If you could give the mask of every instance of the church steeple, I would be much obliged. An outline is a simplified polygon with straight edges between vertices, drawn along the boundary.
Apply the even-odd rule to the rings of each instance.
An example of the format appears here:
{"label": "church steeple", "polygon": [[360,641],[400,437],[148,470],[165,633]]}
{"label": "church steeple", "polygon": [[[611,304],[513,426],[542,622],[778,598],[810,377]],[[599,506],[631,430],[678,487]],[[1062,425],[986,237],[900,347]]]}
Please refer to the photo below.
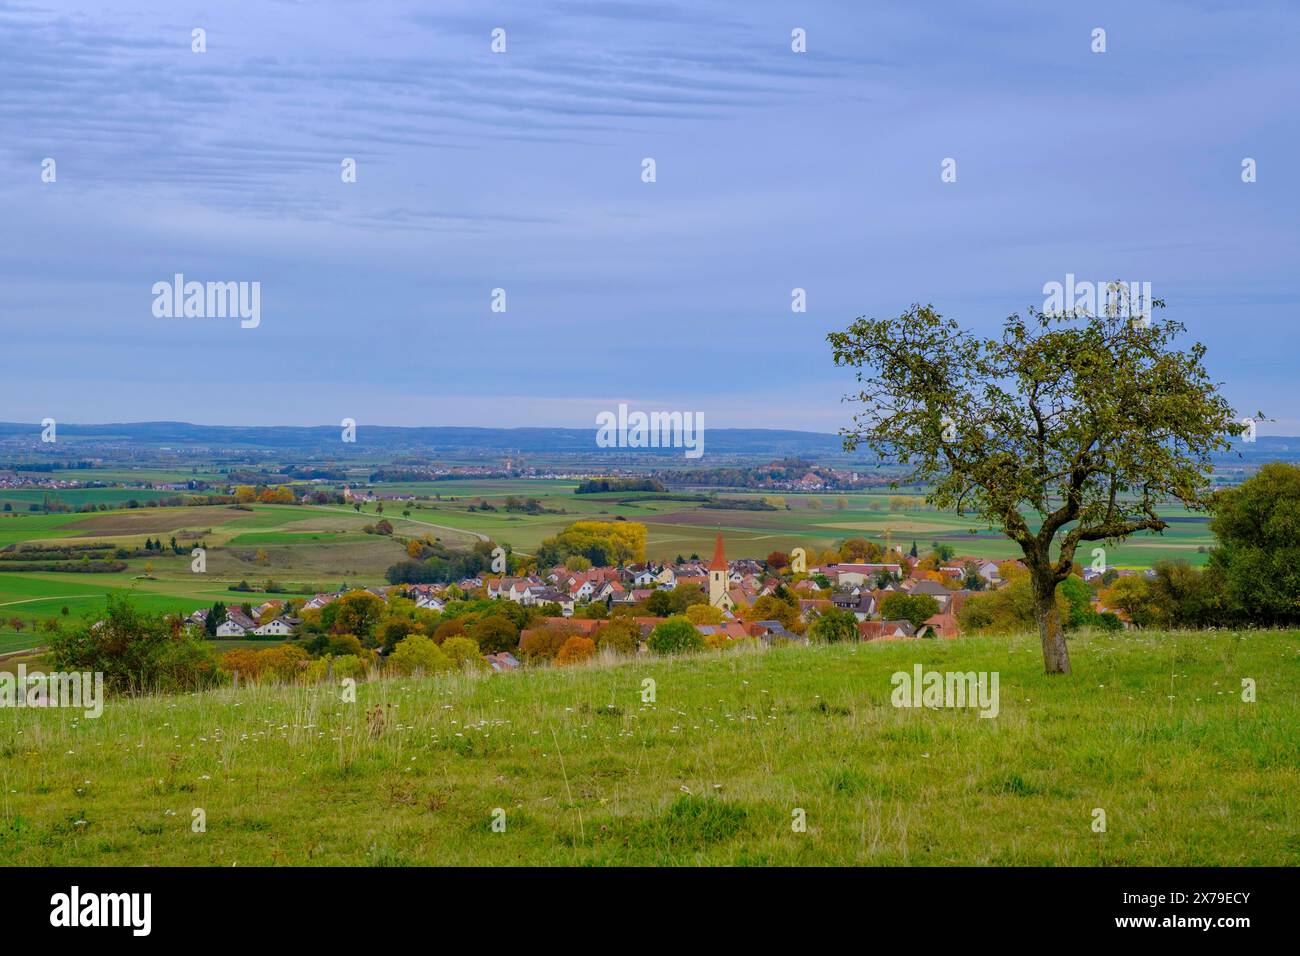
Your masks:
{"label": "church steeple", "polygon": [[727,564],[725,556],[722,536],[719,530],[716,535],[714,554],[709,566],[710,571],[716,570],[727,571]]}
{"label": "church steeple", "polygon": [[729,595],[728,567],[724,551],[722,536],[718,531],[716,538],[713,558],[708,567],[709,571],[709,602],[711,606],[726,610],[731,608],[733,603]]}

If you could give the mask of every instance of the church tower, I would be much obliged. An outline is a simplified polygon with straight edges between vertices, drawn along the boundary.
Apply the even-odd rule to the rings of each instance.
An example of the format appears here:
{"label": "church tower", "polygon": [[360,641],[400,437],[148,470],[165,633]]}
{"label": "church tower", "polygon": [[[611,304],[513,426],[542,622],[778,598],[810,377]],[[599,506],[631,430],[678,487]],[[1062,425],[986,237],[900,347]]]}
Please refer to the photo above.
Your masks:
{"label": "church tower", "polygon": [[709,602],[711,606],[726,610],[730,609],[734,606],[729,594],[729,588],[728,567],[724,551],[722,536],[719,531],[716,537],[714,554],[709,566]]}

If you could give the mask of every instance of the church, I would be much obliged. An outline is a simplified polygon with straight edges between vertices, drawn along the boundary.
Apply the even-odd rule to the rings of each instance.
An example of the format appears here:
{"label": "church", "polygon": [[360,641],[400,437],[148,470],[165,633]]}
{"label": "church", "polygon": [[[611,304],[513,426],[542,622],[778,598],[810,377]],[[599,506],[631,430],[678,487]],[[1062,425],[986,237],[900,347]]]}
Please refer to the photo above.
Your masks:
{"label": "church", "polygon": [[722,610],[727,611],[734,609],[734,602],[729,594],[730,587],[728,565],[725,556],[722,536],[719,530],[716,536],[714,554],[708,567],[709,573],[709,604]]}

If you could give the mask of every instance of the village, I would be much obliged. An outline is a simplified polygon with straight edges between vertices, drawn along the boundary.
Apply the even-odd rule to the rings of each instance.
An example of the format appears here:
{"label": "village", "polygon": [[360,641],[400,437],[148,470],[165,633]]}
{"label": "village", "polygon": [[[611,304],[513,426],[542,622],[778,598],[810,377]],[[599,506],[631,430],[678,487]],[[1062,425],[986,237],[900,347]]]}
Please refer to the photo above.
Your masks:
{"label": "village", "polygon": [[[195,610],[186,621],[217,639],[295,639],[306,616],[312,616],[347,596],[363,592],[388,605],[395,597],[411,602],[417,610],[439,616],[454,602],[509,602],[525,612],[518,645],[526,648],[530,634],[548,627],[595,642],[613,621],[632,621],[638,635],[636,653],[647,653],[653,631],[675,614],[688,620],[707,645],[717,647],[733,641],[754,640],[766,645],[808,644],[816,640],[890,641],[916,639],[957,639],[963,634],[959,614],[973,596],[996,591],[1019,563],[948,555],[943,549],[920,558],[894,547],[875,561],[833,561],[805,567],[801,548],[792,556],[773,553],[767,560],[726,558],[723,536],[717,533],[712,560],[681,560],[671,563],[644,562],[577,570],[563,565],[527,574],[472,577],[446,584],[397,584],[318,593],[306,600],[276,599],[227,609],[215,628],[208,626],[209,609]],[[483,649],[482,659],[495,670],[512,670],[521,665],[517,647]],[[1089,568],[1081,579],[1097,582],[1101,575]],[[838,629],[824,626],[833,619]]]}

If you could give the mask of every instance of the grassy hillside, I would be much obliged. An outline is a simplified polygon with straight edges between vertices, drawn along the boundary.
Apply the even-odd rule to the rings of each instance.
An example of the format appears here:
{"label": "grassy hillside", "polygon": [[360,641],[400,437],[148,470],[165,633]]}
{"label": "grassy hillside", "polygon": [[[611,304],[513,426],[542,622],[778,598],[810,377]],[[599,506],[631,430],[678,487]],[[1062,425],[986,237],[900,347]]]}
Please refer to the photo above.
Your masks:
{"label": "grassy hillside", "polygon": [[[1220,633],[1076,637],[1073,678],[1046,678],[1034,638],[902,642],[745,652],[492,676],[385,680],[359,686],[356,704],[341,703],[336,687],[264,687],[110,703],[98,721],[67,710],[0,710],[0,851],[14,864],[1185,864],[1300,864],[1300,633]],[[890,674],[919,662],[932,669],[1000,672],[1001,713],[983,720],[972,710],[907,710],[890,706]],[[1242,677],[1257,681],[1258,702],[1241,701]],[[190,832],[194,807],[206,811],[206,833]],[[1107,833],[1092,832],[1093,808],[1106,810]],[[656,681],[657,702],[641,703],[644,678]],[[790,829],[794,809],[807,812],[807,833]],[[493,808],[505,809],[506,832],[490,829]]]}

